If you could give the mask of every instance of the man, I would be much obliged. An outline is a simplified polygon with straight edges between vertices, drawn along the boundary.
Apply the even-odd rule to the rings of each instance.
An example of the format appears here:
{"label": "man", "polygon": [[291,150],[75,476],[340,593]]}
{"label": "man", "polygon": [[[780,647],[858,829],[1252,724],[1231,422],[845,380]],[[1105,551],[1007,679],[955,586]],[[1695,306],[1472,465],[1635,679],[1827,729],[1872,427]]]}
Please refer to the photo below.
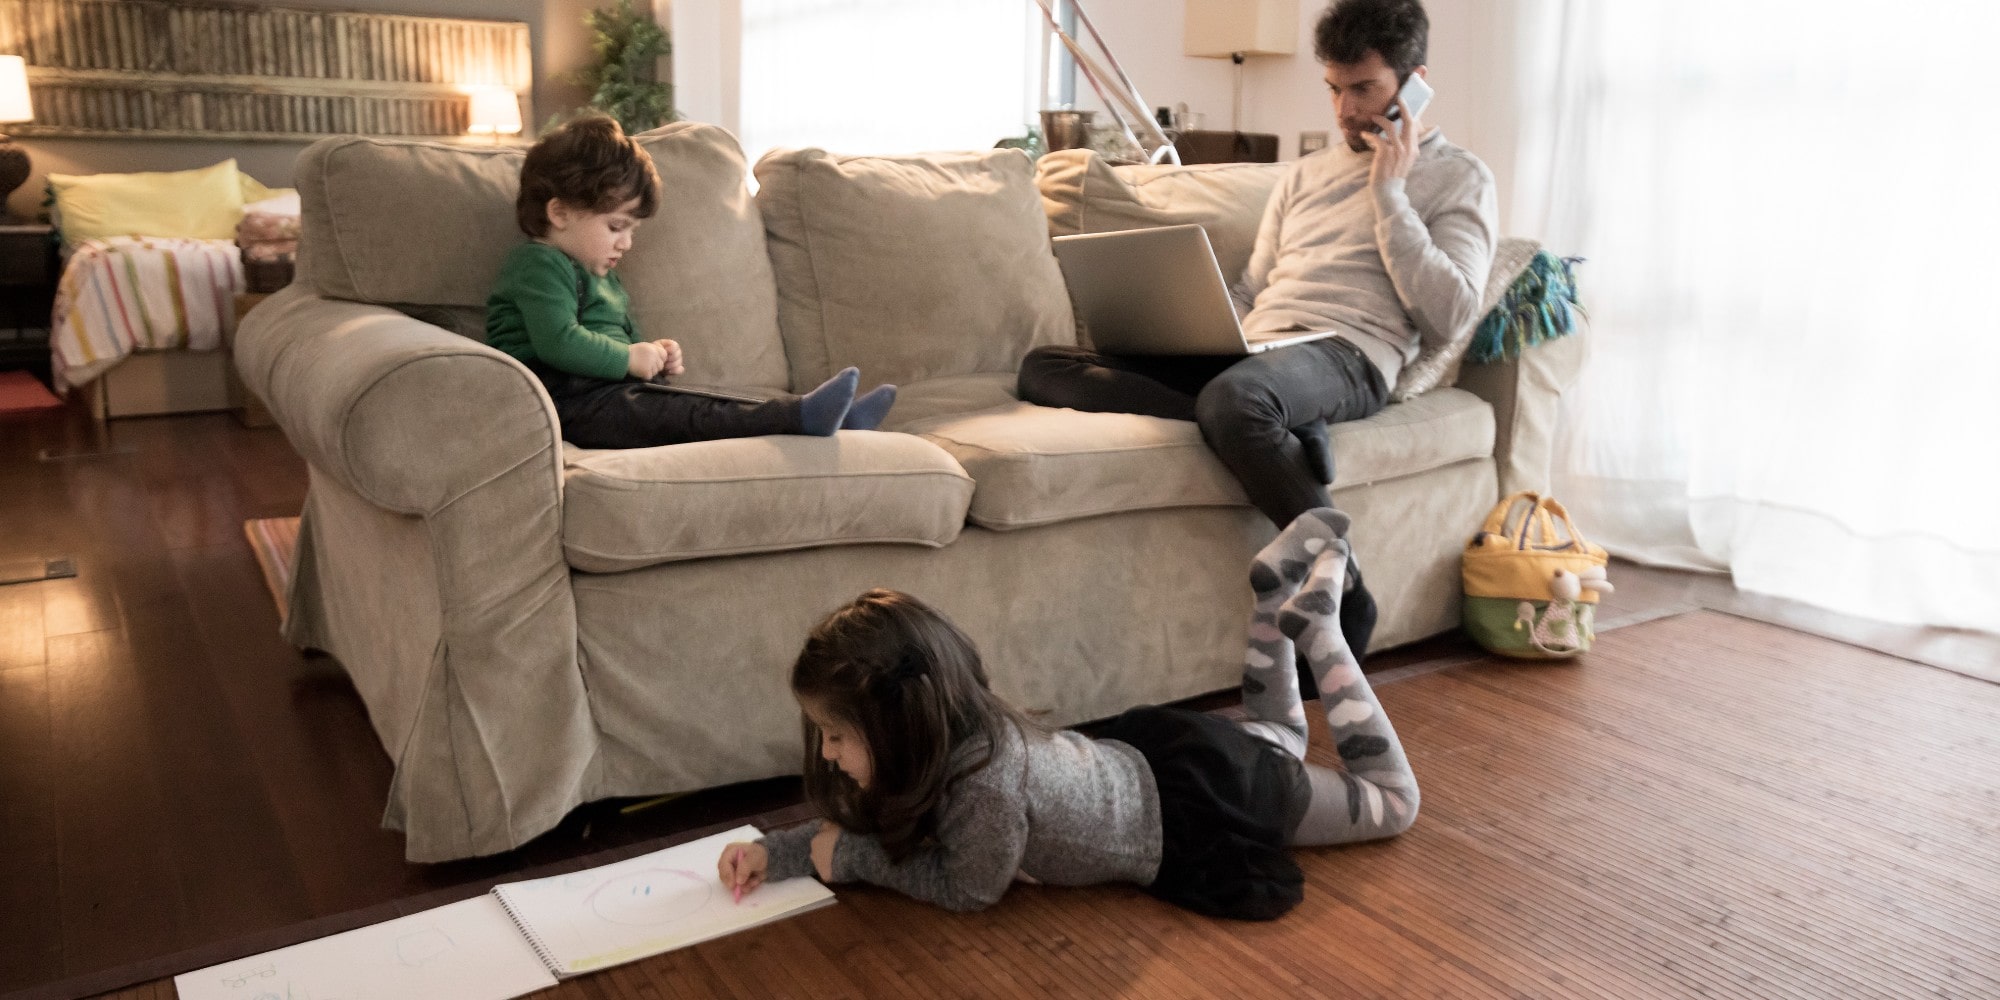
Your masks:
{"label": "man", "polygon": [[[1402,369],[1427,345],[1442,345],[1472,326],[1495,248],[1496,201],[1491,173],[1475,156],[1449,143],[1396,97],[1410,74],[1426,75],[1427,17],[1419,0],[1338,0],[1319,18],[1314,43],[1345,145],[1299,160],[1284,175],[1267,205],[1250,262],[1235,292],[1245,332],[1252,341],[1303,330],[1334,330],[1337,336],[1245,357],[1113,357],[1078,348],[1044,347],[1029,353],[1019,375],[1020,398],[1044,405],[1192,420],[1258,508],[1282,529],[1303,511],[1329,506],[1334,472],[1325,423],[1365,418],[1384,407]],[[1386,116],[1398,107],[1403,128]]]}

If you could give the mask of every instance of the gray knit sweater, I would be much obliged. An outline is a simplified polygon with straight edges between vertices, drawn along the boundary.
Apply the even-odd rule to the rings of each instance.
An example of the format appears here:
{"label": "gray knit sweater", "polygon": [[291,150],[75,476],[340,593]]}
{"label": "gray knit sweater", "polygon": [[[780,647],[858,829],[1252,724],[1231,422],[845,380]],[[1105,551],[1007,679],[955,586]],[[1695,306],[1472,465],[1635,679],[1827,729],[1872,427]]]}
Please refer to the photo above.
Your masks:
{"label": "gray knit sweater", "polygon": [[[833,881],[874,883],[953,910],[975,910],[995,903],[1015,879],[1058,885],[1086,885],[1117,881],[1149,885],[1157,875],[1162,846],[1160,806],[1154,777],[1142,754],[1127,744],[1061,731],[1025,738],[1010,727],[1006,743],[987,766],[955,782],[940,806],[935,843],[919,848],[900,864],[892,864],[875,838],[843,831],[833,856]],[[817,821],[767,835],[760,841],[769,853],[768,877],[772,880],[814,874],[809,843],[821,824]],[[960,768],[979,757],[978,748],[960,745],[953,760]]]}
{"label": "gray knit sweater", "polygon": [[1421,346],[1441,346],[1471,331],[1496,246],[1497,204],[1492,174],[1474,155],[1447,142],[1435,128],[1424,139],[1407,178],[1372,187],[1368,179],[1374,153],[1354,153],[1342,143],[1297,161],[1281,180],[1269,200],[1249,265],[1235,290],[1245,332],[1253,342],[1284,331],[1333,329],[1362,349],[1392,389],[1403,366],[1417,358]]}

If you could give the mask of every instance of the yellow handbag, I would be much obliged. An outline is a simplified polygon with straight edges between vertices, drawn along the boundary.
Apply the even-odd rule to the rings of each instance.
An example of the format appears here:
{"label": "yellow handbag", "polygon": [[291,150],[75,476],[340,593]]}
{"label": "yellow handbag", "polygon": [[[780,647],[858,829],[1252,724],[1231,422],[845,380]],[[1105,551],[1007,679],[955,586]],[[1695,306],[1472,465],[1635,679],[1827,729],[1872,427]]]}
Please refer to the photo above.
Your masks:
{"label": "yellow handbag", "polygon": [[1594,639],[1594,610],[1600,596],[1614,590],[1606,578],[1607,552],[1585,540],[1565,509],[1556,499],[1525,491],[1509,495],[1491,510],[1480,533],[1469,542],[1463,557],[1464,625],[1475,641],[1493,653],[1523,658],[1556,659],[1573,657],[1587,651]]}

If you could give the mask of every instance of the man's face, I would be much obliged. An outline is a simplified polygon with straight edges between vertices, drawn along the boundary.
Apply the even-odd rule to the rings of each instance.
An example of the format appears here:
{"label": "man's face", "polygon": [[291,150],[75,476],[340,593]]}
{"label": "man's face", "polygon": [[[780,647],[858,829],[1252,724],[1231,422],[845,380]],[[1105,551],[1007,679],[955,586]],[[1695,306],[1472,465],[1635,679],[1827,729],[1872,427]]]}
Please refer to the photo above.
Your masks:
{"label": "man's face", "polygon": [[[1376,51],[1370,50],[1362,60],[1352,63],[1333,63],[1324,65],[1324,74],[1338,126],[1349,148],[1356,152],[1367,152],[1370,148],[1361,136],[1376,129],[1375,116],[1382,115],[1393,105],[1400,86],[1396,72]],[[1422,76],[1425,67],[1417,67],[1414,72]]]}

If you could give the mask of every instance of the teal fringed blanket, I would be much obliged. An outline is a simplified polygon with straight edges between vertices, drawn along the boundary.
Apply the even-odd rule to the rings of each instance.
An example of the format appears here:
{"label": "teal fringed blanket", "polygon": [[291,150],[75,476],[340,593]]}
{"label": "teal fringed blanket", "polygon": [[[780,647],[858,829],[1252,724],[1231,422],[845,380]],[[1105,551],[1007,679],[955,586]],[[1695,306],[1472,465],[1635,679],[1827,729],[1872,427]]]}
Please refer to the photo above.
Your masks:
{"label": "teal fringed blanket", "polygon": [[1576,257],[1560,258],[1546,250],[1539,250],[1506,291],[1496,306],[1483,318],[1467,350],[1466,361],[1473,363],[1487,363],[1506,357],[1518,356],[1523,350],[1544,341],[1573,333],[1582,310],[1578,303],[1572,266],[1583,259]]}

